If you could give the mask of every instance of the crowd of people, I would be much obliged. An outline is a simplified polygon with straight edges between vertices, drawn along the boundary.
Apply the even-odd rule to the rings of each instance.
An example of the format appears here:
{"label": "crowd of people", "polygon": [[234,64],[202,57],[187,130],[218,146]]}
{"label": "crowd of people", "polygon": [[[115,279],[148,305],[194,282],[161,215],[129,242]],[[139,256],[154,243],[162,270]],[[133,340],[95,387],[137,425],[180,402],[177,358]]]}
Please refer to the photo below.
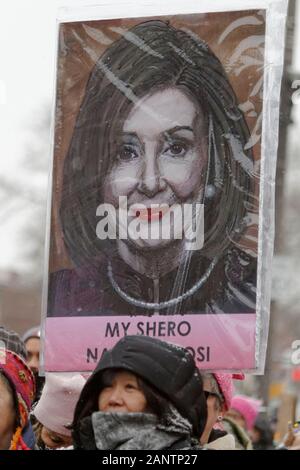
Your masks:
{"label": "crowd of people", "polygon": [[246,396],[234,394],[234,380],[244,377],[221,373],[210,373],[198,370],[193,358],[187,350],[179,346],[146,336],[125,336],[114,347],[103,354],[95,370],[89,375],[74,373],[46,373],[45,378],[39,375],[40,328],[32,328],[21,339],[18,334],[0,326],[0,344],[2,345],[0,359],[0,450],[48,450],[52,449],[109,450],[138,450],[201,449],[222,450],[298,449],[300,444],[300,438],[294,430],[290,430],[282,443],[276,445],[273,439],[273,431],[266,415],[260,412],[262,402]]}

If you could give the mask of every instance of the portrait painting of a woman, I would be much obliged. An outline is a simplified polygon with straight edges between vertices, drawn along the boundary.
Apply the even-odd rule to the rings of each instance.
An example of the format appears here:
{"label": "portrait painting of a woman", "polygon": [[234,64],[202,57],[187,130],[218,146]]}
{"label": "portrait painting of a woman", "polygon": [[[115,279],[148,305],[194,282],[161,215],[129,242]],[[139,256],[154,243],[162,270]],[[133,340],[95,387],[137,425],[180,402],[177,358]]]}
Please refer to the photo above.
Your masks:
{"label": "portrait painting of a woman", "polygon": [[[257,276],[257,230],[259,191],[259,179],[249,126],[245,113],[249,107],[242,106],[228,76],[228,64],[224,65],[201,36],[201,17],[199,32],[180,26],[171,19],[161,17],[137,20],[113,40],[105,39],[107,46],[99,53],[90,53],[91,46],[81,45],[83,51],[87,51],[93,59],[77,105],[73,107],[73,120],[64,154],[55,168],[60,170],[59,194],[52,209],[56,215],[55,236],[59,238],[70,263],[49,271],[47,318],[112,317],[192,316],[255,315]],[[59,53],[64,61],[68,60],[65,42],[61,38]],[[190,233],[200,244],[191,245]],[[77,62],[84,61],[78,53]],[[58,99],[57,110],[62,109]]]}

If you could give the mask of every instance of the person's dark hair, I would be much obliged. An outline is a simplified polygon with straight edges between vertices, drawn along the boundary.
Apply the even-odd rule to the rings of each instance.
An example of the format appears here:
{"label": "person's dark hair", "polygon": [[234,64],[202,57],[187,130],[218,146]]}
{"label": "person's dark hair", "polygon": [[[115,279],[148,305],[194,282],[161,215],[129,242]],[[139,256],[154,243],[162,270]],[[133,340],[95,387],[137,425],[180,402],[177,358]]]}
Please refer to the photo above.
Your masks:
{"label": "person's dark hair", "polygon": [[36,448],[37,446],[39,450],[43,450],[45,449],[45,445],[41,437],[42,432],[43,428],[43,424],[38,421],[39,420],[35,420],[33,424],[32,423],[32,428],[35,436],[36,442]]}
{"label": "person's dark hair", "polygon": [[[124,371],[124,369],[109,369],[102,371],[99,375],[97,382],[94,382],[89,392],[89,397],[81,408],[79,413],[75,413],[74,419],[70,429],[75,429],[78,423],[84,418],[99,410],[98,409],[98,401],[100,392],[107,386],[111,385],[115,376],[119,372]],[[138,384],[145,397],[147,405],[146,412],[151,413],[157,416],[159,420],[168,413],[170,400],[162,395],[162,393],[144,379],[135,374],[137,379]],[[198,414],[204,417],[202,418],[197,426],[193,424],[193,432],[194,436],[200,436],[204,429],[206,421],[206,404],[199,396],[199,402],[196,406],[203,409],[203,413]]]}
{"label": "person's dark hair", "polygon": [[267,449],[271,449],[274,447],[273,442],[273,437],[274,439],[273,433],[270,422],[267,416],[266,416],[262,413],[260,413],[256,419],[254,425],[254,430],[258,431],[260,436],[258,441],[254,442],[253,441],[253,446],[254,450]]}
{"label": "person's dark hair", "polygon": [[64,164],[62,196],[60,210],[60,216],[65,244],[74,263],[80,265],[99,264],[99,252],[113,255],[112,242],[99,240],[96,235],[96,209],[103,200],[101,188],[105,177],[112,166],[118,153],[118,136],[131,109],[140,99],[148,94],[171,87],[181,90],[199,107],[206,118],[206,130],[209,153],[206,183],[214,188],[214,196],[205,200],[205,240],[201,255],[211,259],[239,240],[245,228],[247,214],[257,211],[253,184],[254,176],[252,150],[246,146],[249,138],[249,131],[244,117],[238,106],[238,101],[221,63],[204,41],[192,33],[174,28],[167,22],[155,20],[138,24],[111,45],[97,61],[90,75],[75,125],[71,141]]}

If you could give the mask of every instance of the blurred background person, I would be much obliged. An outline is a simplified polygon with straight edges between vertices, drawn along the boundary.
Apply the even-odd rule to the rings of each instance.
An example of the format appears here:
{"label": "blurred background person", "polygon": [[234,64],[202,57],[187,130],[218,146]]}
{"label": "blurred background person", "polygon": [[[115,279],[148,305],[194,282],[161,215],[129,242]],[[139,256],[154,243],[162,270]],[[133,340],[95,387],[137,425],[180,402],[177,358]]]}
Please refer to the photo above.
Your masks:
{"label": "blurred background person", "polygon": [[242,395],[236,395],[232,398],[230,410],[225,415],[233,420],[241,427],[246,431],[249,432],[253,427],[261,406],[261,401]]}
{"label": "blurred background person", "polygon": [[[7,329],[3,326],[0,326],[0,343],[4,348],[2,361],[6,356],[6,350],[10,351],[16,354],[26,363],[27,361],[27,352],[24,344],[19,335],[15,331]],[[29,420],[28,423],[23,427],[22,432],[22,438],[24,442],[28,448],[33,449],[35,445],[35,437]],[[5,394],[5,392],[2,386],[2,393]],[[3,414],[1,416],[4,422]],[[0,359],[1,362],[1,356]]]}
{"label": "blurred background person", "polygon": [[69,373],[47,373],[46,378],[45,385],[40,399],[33,412],[36,421],[34,425],[34,429],[36,436],[36,450],[41,450],[61,448],[71,446],[73,442],[71,434],[70,426],[73,420],[74,410],[82,389],[85,383],[85,379],[81,374]]}
{"label": "blurred background person", "polygon": [[217,450],[231,450],[242,449],[251,450],[252,448],[249,438],[243,429],[234,422],[227,418],[226,414],[230,409],[234,390],[233,379],[244,380],[244,374],[214,373],[203,373],[204,387],[204,391],[207,402],[207,410],[208,416],[205,428],[200,440],[200,442],[205,448]]}
{"label": "blurred background person", "polygon": [[40,362],[40,327],[36,326],[26,331],[22,338],[26,348],[27,354],[27,364],[35,375],[38,374]]}
{"label": "blurred background person", "polygon": [[40,340],[41,333],[40,326],[35,326],[26,331],[22,338],[26,348],[27,354],[27,364],[30,368],[35,376],[36,386],[36,395],[34,401],[36,402],[40,398],[45,381],[45,378],[39,375],[40,360],[41,338]]}
{"label": "blurred background person", "polygon": [[233,383],[231,374],[211,373],[203,373],[204,393],[206,397],[207,409],[207,422],[203,433],[200,439],[200,443],[205,447],[217,450],[235,450],[235,441],[233,435],[226,432],[221,424],[225,413],[230,407],[233,391]]}
{"label": "blurred background person", "polygon": [[0,450],[29,450],[28,446],[24,440],[22,434],[29,421],[29,414],[35,391],[34,377],[31,371],[27,366],[23,359],[12,351],[5,350],[0,362],[0,414],[1,418],[0,423]]}
{"label": "blurred background person", "polygon": [[252,430],[256,419],[258,415],[261,404],[261,401],[244,395],[235,395],[232,399],[230,408],[226,413],[224,421],[225,428],[235,436],[236,443],[236,447],[240,449],[249,450],[253,448],[249,434],[250,430]]}
{"label": "blurred background person", "polygon": [[249,435],[252,442],[253,448],[255,450],[272,450],[275,448],[273,442],[273,432],[271,426],[270,420],[264,415],[261,412],[257,417],[254,424],[253,428],[249,430]]}

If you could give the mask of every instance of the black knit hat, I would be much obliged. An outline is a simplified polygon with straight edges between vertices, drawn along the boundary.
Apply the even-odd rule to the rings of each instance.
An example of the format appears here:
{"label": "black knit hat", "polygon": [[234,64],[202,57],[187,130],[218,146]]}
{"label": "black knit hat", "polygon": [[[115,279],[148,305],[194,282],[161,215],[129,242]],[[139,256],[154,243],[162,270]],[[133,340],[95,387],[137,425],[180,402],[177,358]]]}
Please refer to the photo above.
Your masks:
{"label": "black knit hat", "polygon": [[125,336],[110,350],[104,353],[92,375],[84,386],[75,410],[74,425],[80,415],[85,403],[90,397],[91,393],[97,389],[103,371],[109,369],[123,369],[132,372],[150,384],[172,403],[176,406],[180,413],[191,422],[194,430],[203,429],[206,419],[206,404],[203,392],[201,376],[190,353],[182,347],[153,338],[142,336]]}
{"label": "black knit hat", "polygon": [[8,329],[3,326],[0,326],[0,342],[5,344],[4,345],[5,349],[7,349],[7,350],[15,353],[19,356],[26,361],[27,359],[27,352],[24,343],[16,332]]}

